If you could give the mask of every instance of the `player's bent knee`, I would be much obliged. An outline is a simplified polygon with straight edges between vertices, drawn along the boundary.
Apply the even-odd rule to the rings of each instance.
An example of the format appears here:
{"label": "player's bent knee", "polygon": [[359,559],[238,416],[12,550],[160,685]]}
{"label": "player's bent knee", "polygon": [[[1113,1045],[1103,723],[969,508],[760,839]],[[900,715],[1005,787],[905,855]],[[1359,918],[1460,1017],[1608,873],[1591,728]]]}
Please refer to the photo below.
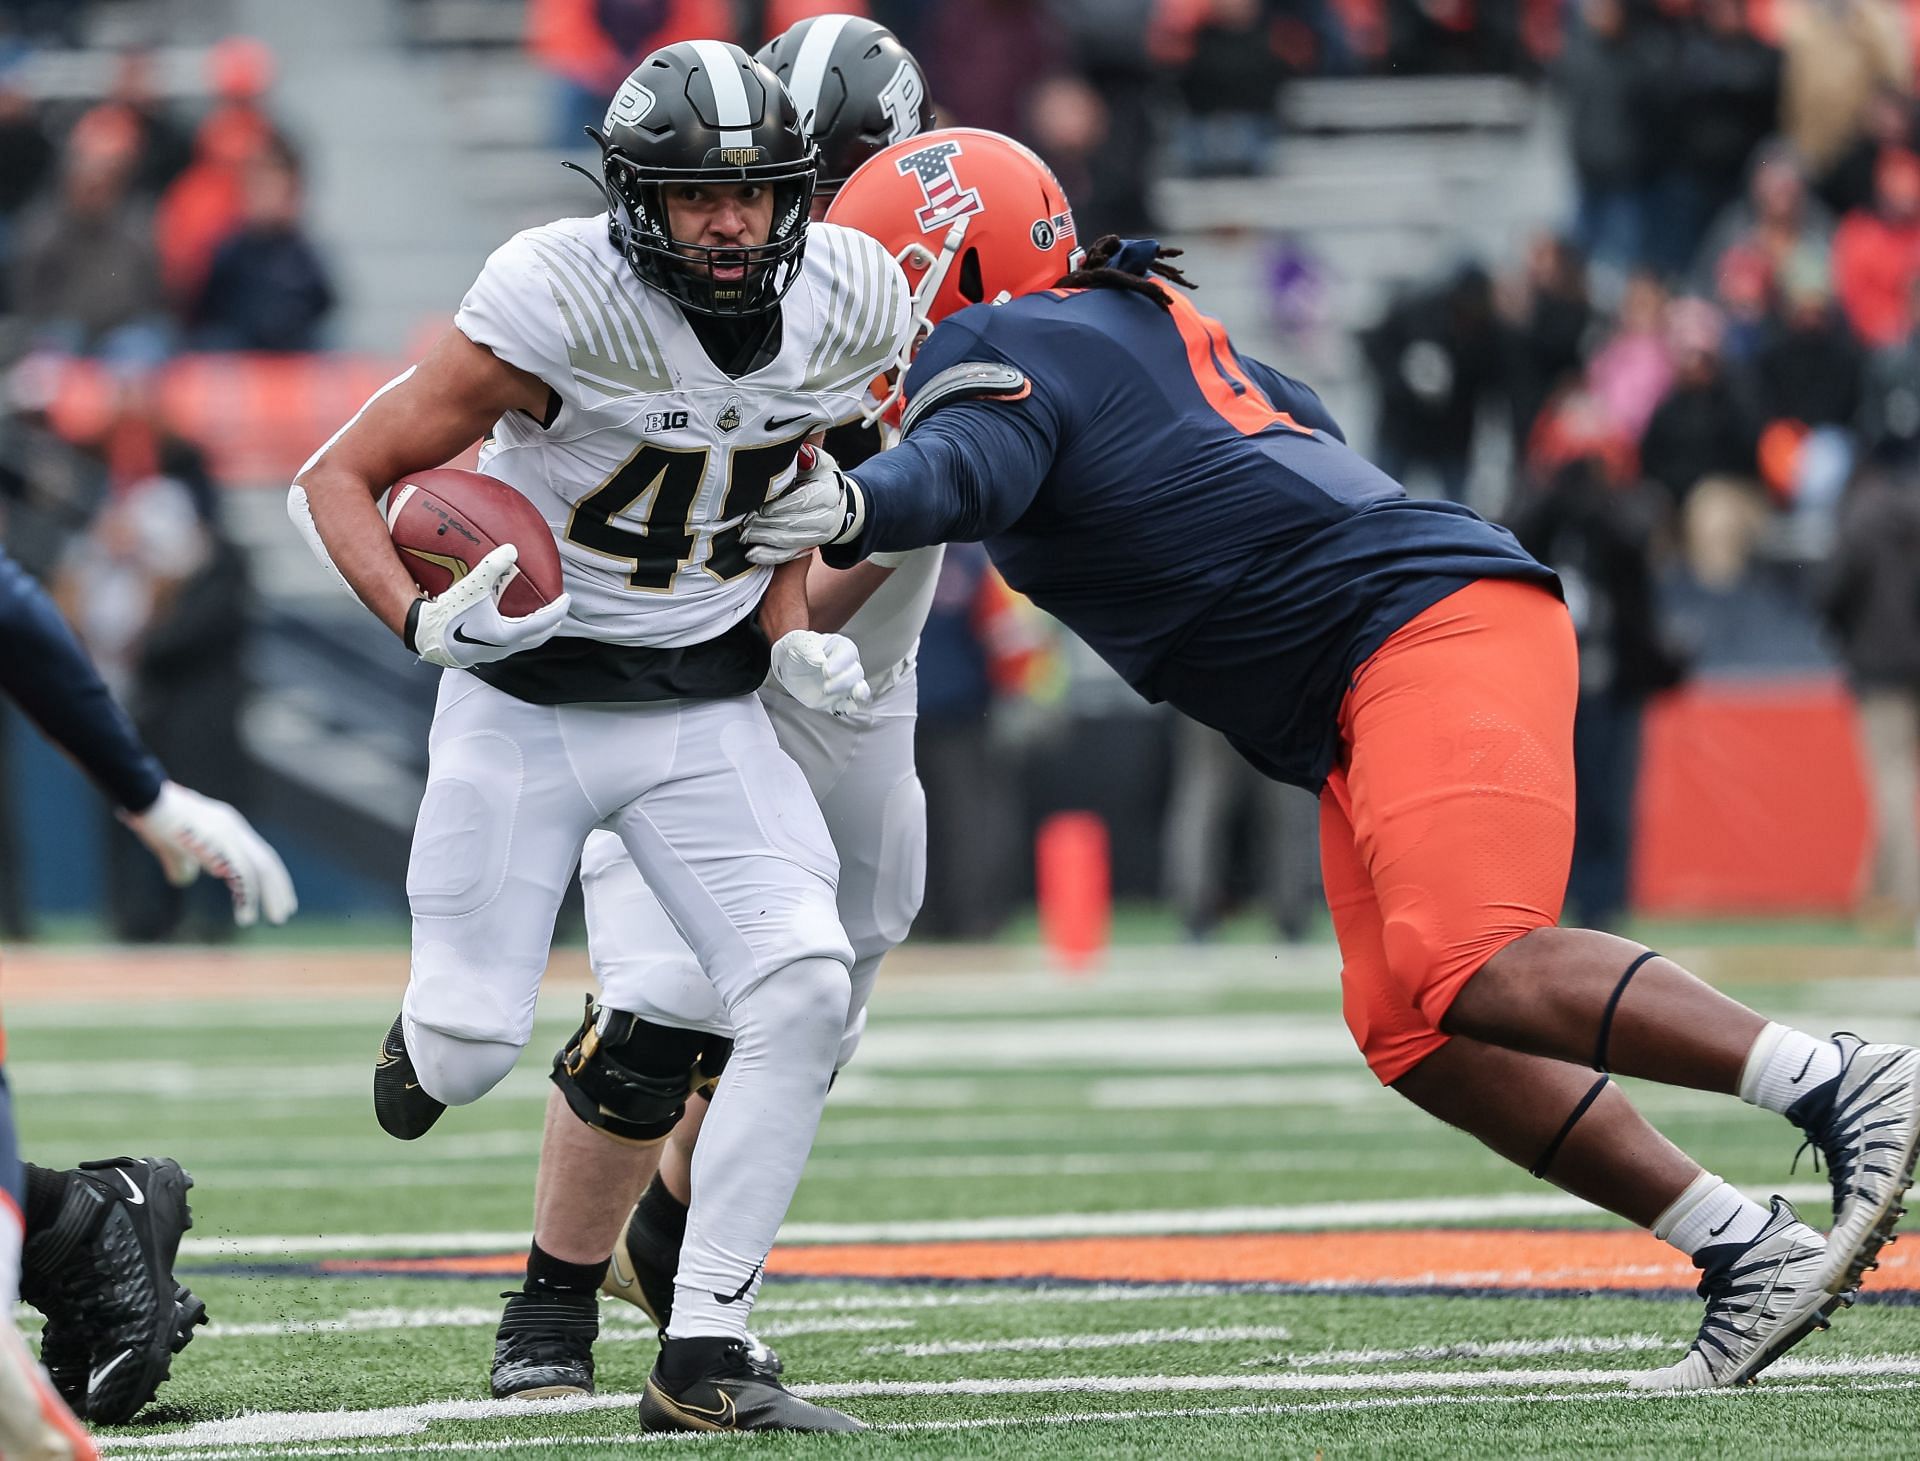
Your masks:
{"label": "player's bent knee", "polygon": [[663,1140],[680,1119],[690,1094],[714,1086],[733,1047],[729,1039],[701,1031],[652,1023],[638,1015],[597,1003],[589,996],[584,1022],[556,1056],[551,1077],[575,1115],[586,1125],[613,1139],[645,1145]]}
{"label": "player's bent knee", "polygon": [[423,1091],[450,1107],[473,1103],[499,1083],[515,1065],[525,1041],[475,1039],[452,1035],[410,1019],[406,1027],[406,1045]]}
{"label": "player's bent knee", "polygon": [[825,957],[796,960],[768,976],[733,1005],[736,1040],[761,1046],[777,1042],[796,1051],[812,1048],[829,1057],[839,1047],[846,1030],[852,985],[846,963]]}

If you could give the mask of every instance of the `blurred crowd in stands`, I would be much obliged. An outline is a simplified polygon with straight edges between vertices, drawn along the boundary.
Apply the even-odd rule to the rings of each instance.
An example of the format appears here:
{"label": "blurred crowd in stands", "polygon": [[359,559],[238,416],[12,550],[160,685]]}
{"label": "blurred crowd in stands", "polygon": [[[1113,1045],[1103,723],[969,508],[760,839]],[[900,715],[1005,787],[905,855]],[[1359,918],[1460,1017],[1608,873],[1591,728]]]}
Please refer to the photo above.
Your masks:
{"label": "blurred crowd in stands", "polygon": [[1583,921],[1605,927],[1624,911],[1642,707],[1696,666],[1762,670],[1791,656],[1794,624],[1821,622],[1861,698],[1865,760],[1873,778],[1880,840],[1870,909],[1909,930],[1920,911],[1920,835],[1915,828],[1915,768],[1920,765],[1920,161],[1920,118],[1912,88],[1919,34],[1911,7],[1888,0],[1756,5],[1737,0],[1582,0],[1546,75],[1561,102],[1577,203],[1562,232],[1537,238],[1507,267],[1471,263],[1394,301],[1362,341],[1379,402],[1377,460],[1412,485],[1464,500],[1490,431],[1511,473],[1505,517],[1531,549],[1561,570],[1582,636],[1583,694],[1577,737],[1580,842],[1569,900]]}
{"label": "blurred crowd in stands", "polygon": [[[1920,837],[1913,820],[1920,737],[1920,126],[1913,98],[1920,0],[462,0],[460,26],[482,11],[553,80],[552,146],[572,148],[634,62],[656,46],[695,36],[758,42],[813,12],[860,11],[891,26],[926,64],[943,120],[1005,130],[1032,142],[1060,172],[1087,234],[1179,230],[1156,210],[1156,176],[1257,178],[1285,153],[1283,93],[1293,77],[1502,73],[1559,105],[1574,196],[1566,217],[1512,258],[1471,260],[1392,299],[1356,344],[1379,406],[1370,449],[1395,476],[1501,516],[1562,574],[1582,637],[1581,811],[1571,911],[1600,926],[1625,916],[1642,709],[1694,673],[1769,666],[1791,642],[1815,662],[1835,648],[1861,694],[1863,733],[1881,812],[1874,904],[1895,921],[1920,915]],[[216,351],[291,363],[325,347],[336,291],[304,219],[302,155],[273,110],[274,56],[245,38],[210,47],[195,95],[157,89],[151,52],[124,51],[99,97],[50,101],[25,83],[35,51],[81,43],[88,4],[0,0],[0,348],[12,406],[0,423],[0,500],[8,549],[69,594],[77,624],[154,741],[193,785],[240,802],[240,636],[222,631],[246,600],[246,569],[220,528],[221,445],[195,441],[152,382]],[[1008,595],[977,548],[953,551],[922,651],[921,758],[936,851],[922,932],[975,938],[998,928],[1023,892],[1025,839],[1046,812],[1097,797],[1115,816],[1115,875],[1123,890],[1159,886],[1192,935],[1206,936],[1235,902],[1252,902],[1290,937],[1318,924],[1312,798],[1257,784],[1209,732],[1152,718]],[[155,889],[114,900],[122,934],[156,937],[192,914]],[[1324,286],[1339,263],[1279,252],[1272,284],[1290,299]],[[78,398],[49,384],[52,360],[68,354],[98,361],[111,388]],[[427,37],[446,0],[393,0],[398,36]]]}

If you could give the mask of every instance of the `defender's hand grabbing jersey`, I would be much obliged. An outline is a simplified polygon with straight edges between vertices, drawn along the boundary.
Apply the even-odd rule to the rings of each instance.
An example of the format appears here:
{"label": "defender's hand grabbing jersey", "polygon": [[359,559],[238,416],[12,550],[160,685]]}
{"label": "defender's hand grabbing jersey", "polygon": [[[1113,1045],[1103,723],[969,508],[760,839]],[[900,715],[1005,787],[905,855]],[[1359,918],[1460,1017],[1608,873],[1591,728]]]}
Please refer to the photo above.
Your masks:
{"label": "defender's hand grabbing jersey", "polygon": [[[900,271],[881,246],[858,232],[821,223],[811,225],[799,278],[784,300],[763,363],[737,379],[715,365],[680,307],[641,282],[611,244],[603,217],[561,221],[518,234],[492,256],[460,307],[454,324],[470,339],[548,384],[560,405],[546,426],[516,412],[503,417],[481,454],[480,469],[520,489],[541,510],[559,543],[572,610],[554,641],[475,672],[518,698],[542,704],[743,694],[758,689],[767,669],[765,647],[750,620],[771,571],[748,562],[737,534],[746,517],[792,477],[798,447],[812,433],[852,420],[907,329],[908,296]],[[638,656],[618,652],[636,646],[690,653]]]}

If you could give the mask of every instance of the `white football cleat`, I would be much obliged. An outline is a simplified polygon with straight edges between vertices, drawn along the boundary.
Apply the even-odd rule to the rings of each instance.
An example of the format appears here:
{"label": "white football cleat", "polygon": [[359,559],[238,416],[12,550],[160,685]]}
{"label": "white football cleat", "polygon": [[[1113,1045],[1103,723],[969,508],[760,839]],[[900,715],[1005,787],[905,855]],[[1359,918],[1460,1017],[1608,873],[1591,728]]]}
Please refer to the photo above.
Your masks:
{"label": "white football cleat", "polygon": [[98,1452],[91,1438],[55,1390],[45,1371],[37,1364],[9,1314],[0,1315],[0,1456],[9,1461],[98,1461]]}
{"label": "white football cleat", "polygon": [[1691,1348],[1676,1364],[1629,1377],[1630,1389],[1708,1389],[1745,1383],[1812,1332],[1828,1327],[1828,1314],[1851,1301],[1851,1295],[1828,1293],[1822,1278],[1828,1263],[1828,1246],[1819,1233],[1803,1223],[1785,1199],[1774,1196],[1770,1218],[1752,1242],[1703,1251],[1708,1260],[1697,1292],[1708,1302],[1705,1317]]}
{"label": "white football cleat", "polygon": [[1856,1289],[1905,1212],[1900,1199],[1912,1183],[1920,1147],[1920,1050],[1900,1045],[1868,1044],[1850,1033],[1833,1036],[1843,1061],[1839,1075],[1795,1104],[1787,1113],[1825,1160],[1833,1190],[1834,1224],[1828,1238],[1829,1266],[1822,1283],[1831,1294]]}

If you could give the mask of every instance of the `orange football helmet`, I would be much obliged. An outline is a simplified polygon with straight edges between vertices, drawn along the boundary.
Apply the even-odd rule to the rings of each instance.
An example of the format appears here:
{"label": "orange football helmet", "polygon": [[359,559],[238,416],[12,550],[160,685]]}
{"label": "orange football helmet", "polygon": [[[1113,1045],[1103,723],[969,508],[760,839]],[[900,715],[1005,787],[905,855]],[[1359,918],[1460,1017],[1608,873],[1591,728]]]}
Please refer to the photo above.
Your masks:
{"label": "orange football helmet", "polygon": [[896,360],[891,382],[876,382],[876,402],[865,414],[866,420],[896,420],[905,372],[920,341],[944,318],[969,304],[1002,301],[1049,287],[1083,261],[1067,196],[1047,165],[1027,147],[1002,134],[971,128],[948,128],[901,140],[872,157],[853,173],[833,201],[825,220],[869,234],[894,254],[912,289],[913,330]]}

